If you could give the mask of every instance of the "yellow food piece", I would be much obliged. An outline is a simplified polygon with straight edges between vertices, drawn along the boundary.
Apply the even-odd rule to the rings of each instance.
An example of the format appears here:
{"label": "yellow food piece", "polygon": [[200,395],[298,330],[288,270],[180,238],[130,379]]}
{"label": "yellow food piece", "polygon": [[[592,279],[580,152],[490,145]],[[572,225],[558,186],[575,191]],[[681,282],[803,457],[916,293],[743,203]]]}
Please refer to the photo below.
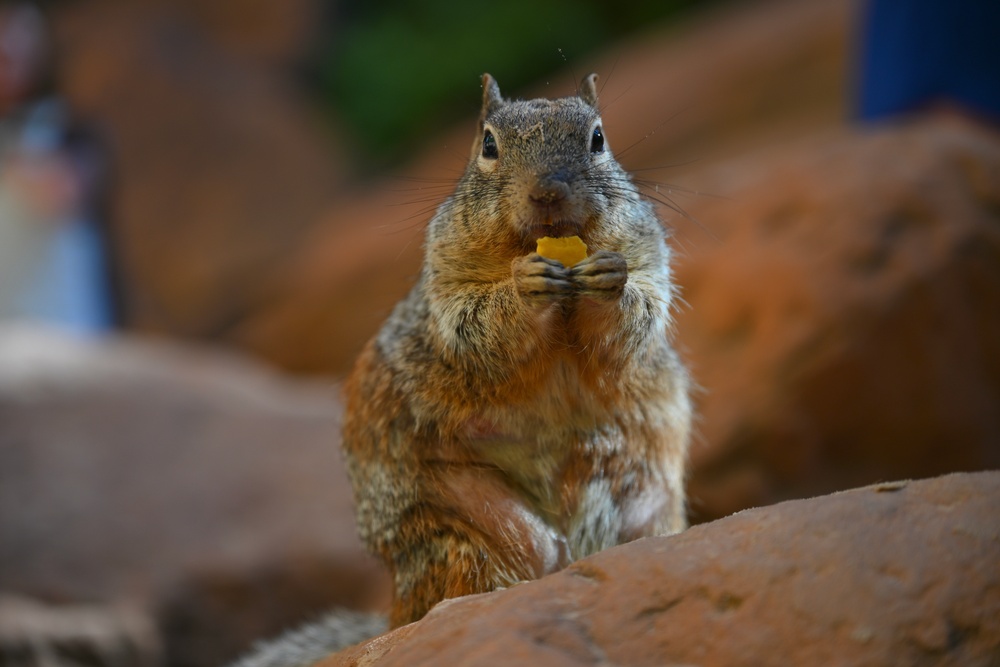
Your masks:
{"label": "yellow food piece", "polygon": [[562,238],[544,237],[537,239],[537,253],[544,257],[558,261],[568,267],[573,266],[587,257],[587,245],[577,236],[571,236]]}

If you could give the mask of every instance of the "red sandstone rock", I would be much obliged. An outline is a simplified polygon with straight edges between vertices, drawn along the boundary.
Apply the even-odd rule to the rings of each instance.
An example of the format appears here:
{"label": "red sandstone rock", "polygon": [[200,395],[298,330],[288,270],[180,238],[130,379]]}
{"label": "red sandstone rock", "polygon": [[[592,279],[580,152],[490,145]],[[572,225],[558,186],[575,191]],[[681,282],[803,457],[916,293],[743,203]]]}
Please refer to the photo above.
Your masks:
{"label": "red sandstone rock", "polygon": [[[111,234],[123,291],[125,322],[132,328],[191,338],[225,340],[242,319],[280,297],[272,286],[286,271],[307,232],[322,224],[344,178],[333,143],[282,67],[291,42],[304,37],[294,25],[310,16],[305,7],[319,7],[314,0],[277,3],[211,1],[206,3],[150,0],[139,3],[103,2],[73,3],[55,12],[63,91],[81,115],[97,124],[108,136],[113,162]],[[274,22],[267,17],[287,13],[292,19]]]}
{"label": "red sandstone rock", "polygon": [[679,334],[695,377],[704,389],[699,399],[701,441],[692,449],[691,501],[695,518],[715,518],[746,507],[837,490],[880,480],[1000,467],[1000,253],[1000,133],[956,118],[926,118],[904,123],[839,132],[765,155],[755,154],[698,177],[709,191],[726,193],[730,199],[702,202],[693,211],[718,240],[702,237],[685,245],[676,276],[689,307],[678,313]]}
{"label": "red sandstone rock", "polygon": [[224,49],[238,55],[284,66],[295,65],[297,60],[307,55],[315,40],[324,4],[321,0],[284,0],[277,2],[270,0],[132,0],[136,4],[143,4],[162,14],[173,14],[205,31]]}
{"label": "red sandstone rock", "polygon": [[925,481],[890,483],[748,511],[668,537],[646,539],[602,552],[551,576],[504,591],[458,599],[438,606],[424,619],[325,660],[320,665],[518,665],[755,665],[993,665],[1000,654],[1000,505],[1000,472],[952,475]]}

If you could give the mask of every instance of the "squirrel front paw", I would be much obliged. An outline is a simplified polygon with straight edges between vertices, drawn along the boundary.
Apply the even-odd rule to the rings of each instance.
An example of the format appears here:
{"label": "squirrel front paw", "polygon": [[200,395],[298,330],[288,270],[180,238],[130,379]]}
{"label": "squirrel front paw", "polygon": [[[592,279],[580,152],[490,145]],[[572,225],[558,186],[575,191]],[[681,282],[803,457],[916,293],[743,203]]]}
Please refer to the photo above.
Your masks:
{"label": "squirrel front paw", "polygon": [[621,253],[605,250],[599,250],[574,266],[570,271],[570,275],[576,286],[577,293],[588,298],[605,301],[619,298],[624,290],[628,275],[626,259]]}
{"label": "squirrel front paw", "polygon": [[570,294],[574,288],[570,275],[570,270],[558,261],[546,258],[536,253],[532,253],[512,260],[512,272],[517,293],[526,304],[537,306],[551,303],[561,297]]}

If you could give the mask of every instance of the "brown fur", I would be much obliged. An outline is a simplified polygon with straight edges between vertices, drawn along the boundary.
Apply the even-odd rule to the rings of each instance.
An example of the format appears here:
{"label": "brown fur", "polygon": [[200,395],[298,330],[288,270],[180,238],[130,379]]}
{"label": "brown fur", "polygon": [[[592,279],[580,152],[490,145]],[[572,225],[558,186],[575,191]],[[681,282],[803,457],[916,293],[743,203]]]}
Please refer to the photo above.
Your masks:
{"label": "brown fur", "polygon": [[[594,129],[600,127],[595,74],[584,79],[579,96],[555,100],[504,101],[493,78],[485,74],[482,115],[467,171],[428,225],[424,266],[417,283],[361,355],[348,381],[344,441],[363,540],[385,559],[395,578],[395,598],[390,620],[393,627],[418,619],[442,599],[492,590],[547,574],[595,551],[646,535],[672,533],[685,527],[683,477],[690,421],[687,374],[670,344],[672,287],[665,234],[654,213],[606,147],[599,151]],[[591,256],[571,269],[533,253],[538,236],[578,235],[589,245]],[[486,131],[494,137],[499,155],[487,156],[483,149]]]}

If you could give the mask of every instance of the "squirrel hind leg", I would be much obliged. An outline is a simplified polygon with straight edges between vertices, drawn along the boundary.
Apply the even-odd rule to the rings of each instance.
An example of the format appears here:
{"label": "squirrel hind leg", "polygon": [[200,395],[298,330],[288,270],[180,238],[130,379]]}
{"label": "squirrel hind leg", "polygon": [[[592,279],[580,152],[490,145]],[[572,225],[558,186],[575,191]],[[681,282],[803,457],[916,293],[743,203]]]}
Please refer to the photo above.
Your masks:
{"label": "squirrel hind leg", "polygon": [[410,540],[410,549],[397,549],[394,572],[396,594],[389,618],[390,627],[395,628],[420,619],[438,603],[444,600],[501,589],[518,582],[537,578],[540,574],[538,564],[518,555],[512,550],[504,554],[489,546],[497,541],[490,540],[471,527],[460,526],[450,528],[433,536]]}

